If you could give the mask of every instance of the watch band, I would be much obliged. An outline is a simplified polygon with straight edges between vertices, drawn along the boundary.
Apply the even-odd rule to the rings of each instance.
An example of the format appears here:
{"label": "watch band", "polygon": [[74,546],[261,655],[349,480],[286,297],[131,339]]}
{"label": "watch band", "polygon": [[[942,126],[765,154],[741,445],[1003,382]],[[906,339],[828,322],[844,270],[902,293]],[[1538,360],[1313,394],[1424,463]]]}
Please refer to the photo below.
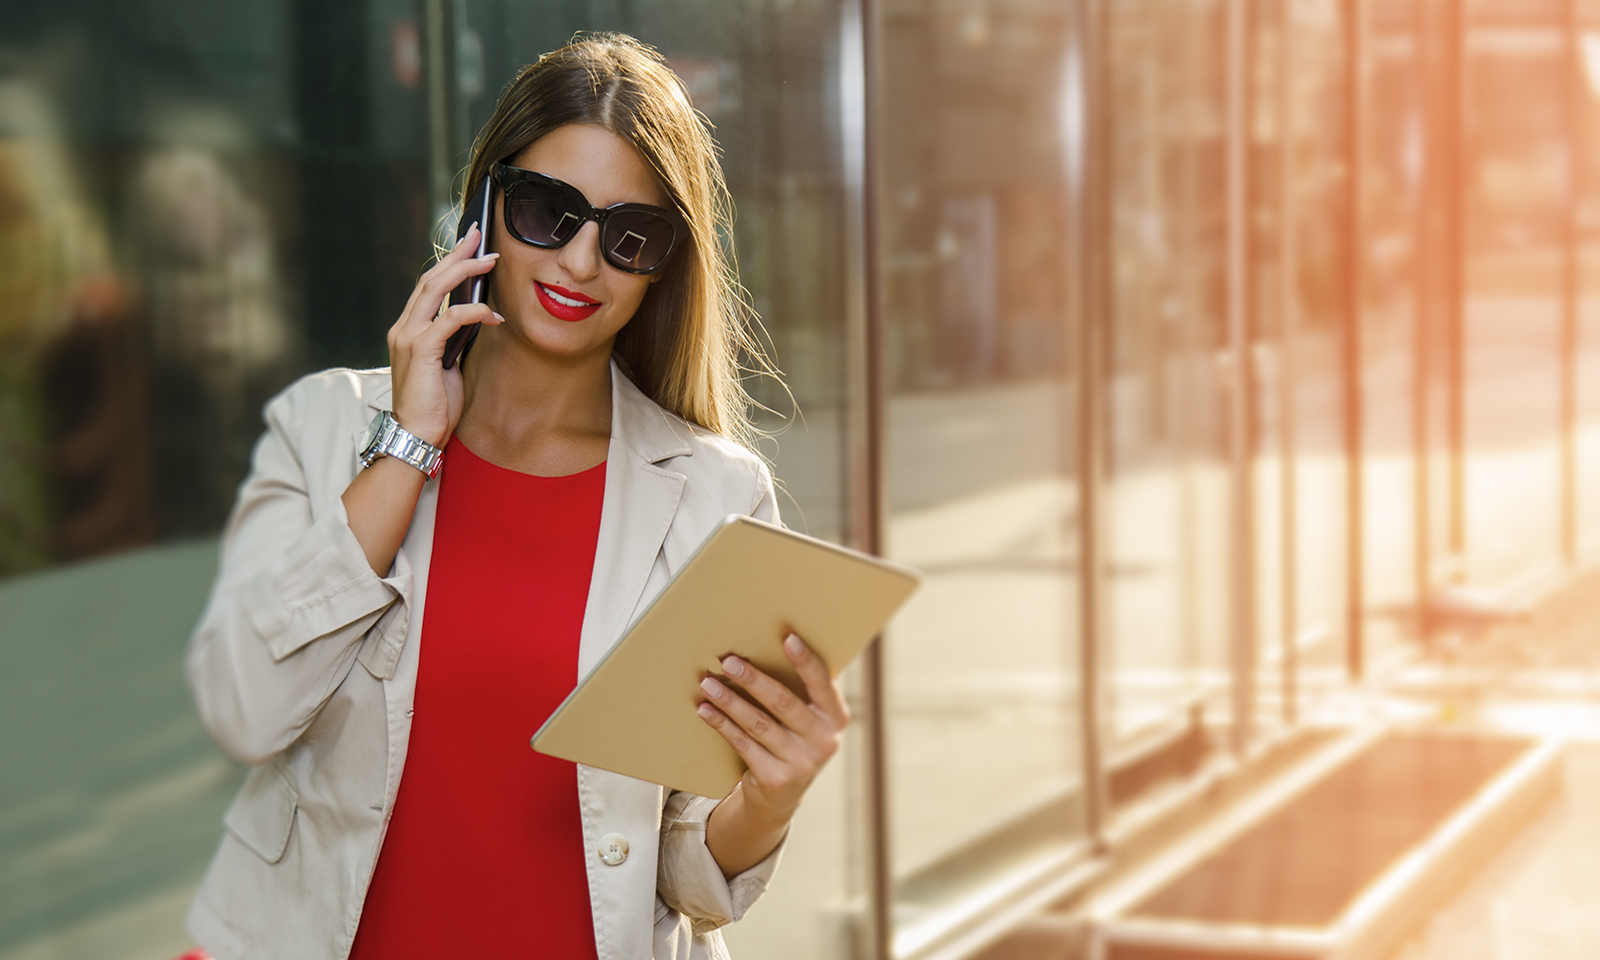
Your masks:
{"label": "watch band", "polygon": [[387,456],[400,460],[419,470],[430,479],[436,476],[442,464],[442,450],[405,430],[389,411],[382,411],[368,428],[368,439],[360,453],[360,464],[362,468],[368,467],[380,457]]}

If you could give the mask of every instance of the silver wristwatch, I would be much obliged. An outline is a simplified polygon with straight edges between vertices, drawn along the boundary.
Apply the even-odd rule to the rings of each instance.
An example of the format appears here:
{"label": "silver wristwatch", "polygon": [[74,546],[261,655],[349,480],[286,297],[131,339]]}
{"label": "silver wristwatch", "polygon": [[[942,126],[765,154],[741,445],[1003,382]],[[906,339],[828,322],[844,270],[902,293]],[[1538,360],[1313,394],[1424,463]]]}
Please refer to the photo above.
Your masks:
{"label": "silver wristwatch", "polygon": [[418,469],[431,479],[437,474],[442,464],[442,450],[404,430],[389,411],[383,411],[373,419],[366,430],[358,456],[361,468],[367,468],[380,457],[387,456],[398,459]]}

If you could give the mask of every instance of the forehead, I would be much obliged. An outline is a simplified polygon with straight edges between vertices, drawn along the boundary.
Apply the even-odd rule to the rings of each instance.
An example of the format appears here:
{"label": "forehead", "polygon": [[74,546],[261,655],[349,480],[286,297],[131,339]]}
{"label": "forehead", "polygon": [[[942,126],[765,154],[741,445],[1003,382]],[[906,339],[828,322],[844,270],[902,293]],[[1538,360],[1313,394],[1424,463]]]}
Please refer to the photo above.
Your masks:
{"label": "forehead", "polygon": [[656,174],[632,144],[607,129],[587,124],[570,124],[556,129],[537,140],[511,159],[511,165],[545,174],[577,187],[591,203],[599,207],[628,202],[666,206],[669,199]]}

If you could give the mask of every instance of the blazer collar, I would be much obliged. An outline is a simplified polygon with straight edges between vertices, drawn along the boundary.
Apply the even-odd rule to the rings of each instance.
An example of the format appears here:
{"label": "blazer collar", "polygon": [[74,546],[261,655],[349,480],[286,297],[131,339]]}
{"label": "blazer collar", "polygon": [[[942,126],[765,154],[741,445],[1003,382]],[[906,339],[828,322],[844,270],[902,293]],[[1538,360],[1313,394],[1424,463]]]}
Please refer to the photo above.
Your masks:
{"label": "blazer collar", "polygon": [[692,455],[687,427],[679,423],[633,384],[613,359],[611,363],[612,403],[612,437],[646,462],[657,463],[674,457]]}
{"label": "blazer collar", "polygon": [[[612,397],[612,437],[647,463],[657,463],[674,457],[692,455],[693,449],[689,441],[687,427],[679,423],[640,391],[624,373],[614,359],[610,362]],[[386,374],[365,395],[366,404],[375,411],[392,410],[392,381]],[[389,368],[379,368],[378,372],[387,374]]]}
{"label": "blazer collar", "polygon": [[379,367],[366,372],[380,375],[374,383],[369,383],[366,378],[358,378],[363,385],[364,399],[368,406],[376,411],[392,410],[392,390],[391,367]]}

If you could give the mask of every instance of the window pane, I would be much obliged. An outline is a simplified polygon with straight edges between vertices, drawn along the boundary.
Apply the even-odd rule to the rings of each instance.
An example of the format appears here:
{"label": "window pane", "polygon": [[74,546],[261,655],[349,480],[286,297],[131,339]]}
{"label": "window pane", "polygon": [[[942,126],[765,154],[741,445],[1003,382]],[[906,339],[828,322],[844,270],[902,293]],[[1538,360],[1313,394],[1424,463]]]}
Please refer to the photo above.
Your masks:
{"label": "window pane", "polygon": [[1417,326],[1420,321],[1419,277],[1423,149],[1421,48],[1417,36],[1417,9],[1407,0],[1370,4],[1363,17],[1366,82],[1363,87],[1361,210],[1363,236],[1357,246],[1362,283],[1359,293],[1361,354],[1360,361],[1363,457],[1365,646],[1368,669],[1380,671],[1385,660],[1403,652],[1402,642],[1416,637],[1417,561],[1415,426]]}
{"label": "window pane", "polygon": [[1294,378],[1291,400],[1295,437],[1294,508],[1298,620],[1296,640],[1301,700],[1307,705],[1342,682],[1345,676],[1348,533],[1348,502],[1341,331],[1345,321],[1348,273],[1342,252],[1346,162],[1343,25],[1340,6],[1330,0],[1297,0],[1293,5],[1294,76],[1290,88],[1293,148],[1294,281],[1296,324],[1292,359]]}
{"label": "window pane", "polygon": [[[1567,82],[1561,31],[1565,9],[1552,3],[1508,3],[1501,1],[1468,4],[1463,98],[1469,103],[1463,147],[1466,375],[1465,426],[1467,449],[1465,560],[1467,579],[1481,587],[1500,588],[1558,562],[1560,505],[1558,364],[1561,314],[1560,279],[1567,171],[1562,85]],[[1509,497],[1518,505],[1515,513],[1503,509]]]}
{"label": "window pane", "polygon": [[1078,712],[1074,391],[1065,282],[1067,203],[1060,120],[1067,9],[982,2],[963,6],[899,5],[884,7],[882,146],[886,363],[889,393],[887,463],[889,553],[925,571],[924,587],[895,622],[886,650],[892,857],[900,900],[896,940],[902,950],[924,942],[959,912],[938,913],[984,882],[1071,846],[1077,833],[1080,780]]}
{"label": "window pane", "polygon": [[1178,739],[1195,718],[1226,717],[1229,611],[1229,468],[1227,388],[1229,347],[1226,316],[1226,142],[1224,8],[1219,4],[1136,2],[1108,5],[1113,266],[1106,406],[1109,477],[1109,645],[1112,756]]}
{"label": "window pane", "polygon": [[275,0],[228,6],[179,0],[134,4],[71,1],[0,6],[0,239],[0,578],[0,728],[12,732],[0,750],[0,955],[24,944],[42,955],[173,956],[190,946],[181,922],[189,892],[221,838],[220,818],[242,772],[217,752],[195,719],[179,662],[215,571],[215,540],[260,430],[262,401],[311,367],[383,362],[384,336],[429,252],[415,14],[409,3],[295,4]]}

